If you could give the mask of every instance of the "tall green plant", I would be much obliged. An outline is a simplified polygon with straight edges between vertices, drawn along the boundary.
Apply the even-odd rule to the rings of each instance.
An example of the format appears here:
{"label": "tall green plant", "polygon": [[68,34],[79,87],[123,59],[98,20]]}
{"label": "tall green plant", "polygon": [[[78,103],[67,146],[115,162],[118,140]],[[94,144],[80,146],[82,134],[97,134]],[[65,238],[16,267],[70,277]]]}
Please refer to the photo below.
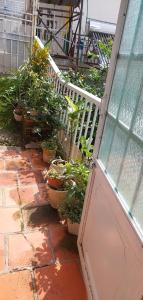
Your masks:
{"label": "tall green plant", "polygon": [[68,191],[68,195],[65,201],[61,204],[59,209],[60,215],[64,218],[68,218],[73,223],[80,223],[81,216],[84,202],[85,194],[86,189],[89,175],[89,169],[82,163],[78,162],[74,163],[68,162],[66,165],[66,172],[67,176],[68,176],[74,180],[75,184],[71,185]]}
{"label": "tall green plant", "polygon": [[84,101],[80,101],[80,99],[77,103],[76,101],[76,104],[73,102],[69,96],[65,96],[66,99],[68,104],[68,112],[69,128],[70,141],[69,154],[69,159],[70,157],[72,148],[73,140],[73,135],[75,131],[76,126],[78,121],[78,116],[79,118],[80,113],[84,111]]}

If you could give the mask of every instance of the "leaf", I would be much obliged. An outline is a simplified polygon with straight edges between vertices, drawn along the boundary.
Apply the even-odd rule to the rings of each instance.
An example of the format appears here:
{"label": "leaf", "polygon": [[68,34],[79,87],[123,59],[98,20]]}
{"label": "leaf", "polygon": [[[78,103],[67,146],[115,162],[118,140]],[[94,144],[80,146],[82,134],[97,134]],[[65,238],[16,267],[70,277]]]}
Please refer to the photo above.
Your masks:
{"label": "leaf", "polygon": [[73,113],[71,112],[75,113],[73,112],[78,112],[79,109],[77,105],[74,104],[74,103],[69,96],[65,96],[65,98],[67,101],[70,108],[70,112]]}

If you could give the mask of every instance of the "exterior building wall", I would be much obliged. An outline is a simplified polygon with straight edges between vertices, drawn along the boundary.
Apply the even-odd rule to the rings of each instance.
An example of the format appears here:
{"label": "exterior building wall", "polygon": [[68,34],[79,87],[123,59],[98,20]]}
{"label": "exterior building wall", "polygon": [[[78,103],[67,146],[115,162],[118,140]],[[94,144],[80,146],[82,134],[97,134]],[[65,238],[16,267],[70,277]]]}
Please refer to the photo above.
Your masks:
{"label": "exterior building wall", "polygon": [[[120,5],[121,0],[84,0],[83,16],[82,25],[82,29],[83,33],[85,31],[86,19],[91,19],[106,22],[110,23],[117,24],[118,15],[119,11]],[[88,10],[87,7],[87,2],[88,4]]]}

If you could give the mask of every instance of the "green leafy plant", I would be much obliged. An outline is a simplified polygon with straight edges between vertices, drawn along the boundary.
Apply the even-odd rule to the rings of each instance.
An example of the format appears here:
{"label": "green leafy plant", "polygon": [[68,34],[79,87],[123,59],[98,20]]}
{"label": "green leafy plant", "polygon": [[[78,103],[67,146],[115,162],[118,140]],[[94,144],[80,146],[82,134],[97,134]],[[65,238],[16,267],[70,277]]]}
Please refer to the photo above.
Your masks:
{"label": "green leafy plant", "polygon": [[60,215],[64,218],[68,218],[73,223],[80,223],[81,216],[84,202],[85,193],[87,185],[89,173],[89,169],[82,163],[78,162],[70,162],[66,163],[66,174],[76,183],[70,187],[68,191],[68,195],[66,199],[61,205],[59,209],[59,211]]}
{"label": "green leafy plant", "polygon": [[89,174],[89,170],[87,166],[85,166],[85,164],[81,162],[67,162],[65,166],[66,168],[66,174],[72,178],[76,183],[77,184],[79,189],[81,189],[81,193],[82,192],[84,193],[86,188]]}
{"label": "green leafy plant", "polygon": [[59,208],[59,212],[62,218],[64,218],[68,219],[73,223],[80,223],[83,207],[83,199],[79,198],[78,192],[74,190],[76,189],[75,188],[71,188],[67,198],[66,199],[60,206]]}
{"label": "green leafy plant", "polygon": [[102,97],[104,93],[105,84],[107,73],[107,69],[102,69],[104,68],[99,69],[92,67],[93,68],[85,69],[79,69],[79,71],[77,72],[72,71],[74,70],[69,70],[68,72],[64,72],[63,75],[66,79],[66,81],[70,82],[91,93],[98,96],[98,97]]}
{"label": "green leafy plant", "polygon": [[113,40],[110,38],[108,38],[106,42],[106,44],[102,39],[97,42],[99,43],[97,43],[99,48],[102,52],[102,53],[107,60],[109,61],[111,57],[113,44]]}
{"label": "green leafy plant", "polygon": [[[85,68],[79,69],[77,73],[75,71],[71,69],[70,68],[68,72],[63,72],[63,77],[66,81],[67,82],[71,82],[74,84],[99,97],[103,97],[108,69],[108,64],[105,66],[99,66],[99,68],[93,67],[88,68],[90,69],[83,69]],[[111,38],[106,41],[106,44],[103,40],[99,40],[97,44],[101,52],[107,61],[110,61],[111,54],[112,52],[113,41]],[[87,56],[95,59],[97,57],[98,59],[98,55],[93,52],[89,51]]]}
{"label": "green leafy plant", "polygon": [[66,99],[68,104],[68,111],[69,127],[70,142],[69,153],[69,159],[70,157],[72,148],[73,140],[73,135],[78,121],[78,117],[80,113],[84,111],[84,101],[79,100],[76,104],[73,102],[69,96],[65,96]]}
{"label": "green leafy plant", "polygon": [[88,161],[92,156],[93,146],[89,144],[89,139],[85,139],[87,138],[84,136],[83,136],[80,138],[81,148],[80,150],[82,154],[82,159],[86,158]]}
{"label": "green leafy plant", "polygon": [[45,177],[50,178],[48,177],[52,178],[61,179],[65,179],[66,181],[66,174],[62,174],[62,175],[54,169],[52,169],[48,170],[45,174]]}
{"label": "green leafy plant", "polygon": [[17,95],[18,97],[17,90],[17,83],[16,76],[11,76],[7,77],[0,77],[0,126],[3,128],[13,128],[14,130],[15,125],[13,119],[13,110],[15,109],[17,102]]}
{"label": "green leafy plant", "polygon": [[37,38],[35,38],[34,42],[33,42],[31,55],[29,59],[29,63],[33,71],[42,77],[46,75],[47,77],[48,65],[49,65],[48,58],[49,51],[48,46],[42,47],[44,48],[40,47],[40,46],[37,40]]}
{"label": "green leafy plant", "polygon": [[56,138],[49,138],[48,140],[44,140],[41,144],[42,149],[44,149],[55,150],[57,147],[57,142]]}
{"label": "green leafy plant", "polygon": [[[18,69],[16,73],[8,77],[0,78],[0,122],[2,127],[10,126],[13,122],[13,110],[17,107],[22,108],[25,119],[31,119],[36,121],[40,123],[39,126],[40,127],[44,124],[49,127],[51,132],[51,136],[57,133],[58,130],[63,127],[59,117],[61,110],[67,106],[65,98],[61,95],[58,95],[54,90],[53,84],[48,76],[48,64],[49,66],[48,57],[48,48],[41,48],[39,45],[37,40],[34,40],[31,54],[26,62]],[[38,116],[33,116],[31,112],[34,110]]]}

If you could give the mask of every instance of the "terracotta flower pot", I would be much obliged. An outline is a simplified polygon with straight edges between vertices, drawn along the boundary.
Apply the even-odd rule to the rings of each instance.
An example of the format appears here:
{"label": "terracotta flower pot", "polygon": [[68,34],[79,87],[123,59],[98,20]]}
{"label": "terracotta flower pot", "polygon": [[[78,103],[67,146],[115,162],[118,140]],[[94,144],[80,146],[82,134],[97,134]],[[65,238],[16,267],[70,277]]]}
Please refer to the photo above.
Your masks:
{"label": "terracotta flower pot", "polygon": [[61,187],[63,183],[63,179],[55,178],[47,177],[48,181],[48,184],[50,187],[57,188]]}
{"label": "terracotta flower pot", "polygon": [[49,163],[55,158],[56,154],[56,150],[43,149],[43,161]]}
{"label": "terracotta flower pot", "polygon": [[63,201],[64,203],[65,198],[66,199],[68,192],[69,191],[64,191],[56,190],[52,188],[49,185],[48,188],[48,196],[49,202],[52,207],[56,209],[58,209],[58,208]]}
{"label": "terracotta flower pot", "polygon": [[15,120],[19,122],[21,122],[23,118],[22,114],[17,114],[15,109],[13,112]]}
{"label": "terracotta flower pot", "polygon": [[68,232],[74,235],[78,235],[79,229],[80,224],[78,223],[72,223],[70,220],[70,219],[67,220],[68,228]]}
{"label": "terracotta flower pot", "polygon": [[24,118],[24,122],[26,126],[31,127],[35,124],[35,121],[31,119]]}

